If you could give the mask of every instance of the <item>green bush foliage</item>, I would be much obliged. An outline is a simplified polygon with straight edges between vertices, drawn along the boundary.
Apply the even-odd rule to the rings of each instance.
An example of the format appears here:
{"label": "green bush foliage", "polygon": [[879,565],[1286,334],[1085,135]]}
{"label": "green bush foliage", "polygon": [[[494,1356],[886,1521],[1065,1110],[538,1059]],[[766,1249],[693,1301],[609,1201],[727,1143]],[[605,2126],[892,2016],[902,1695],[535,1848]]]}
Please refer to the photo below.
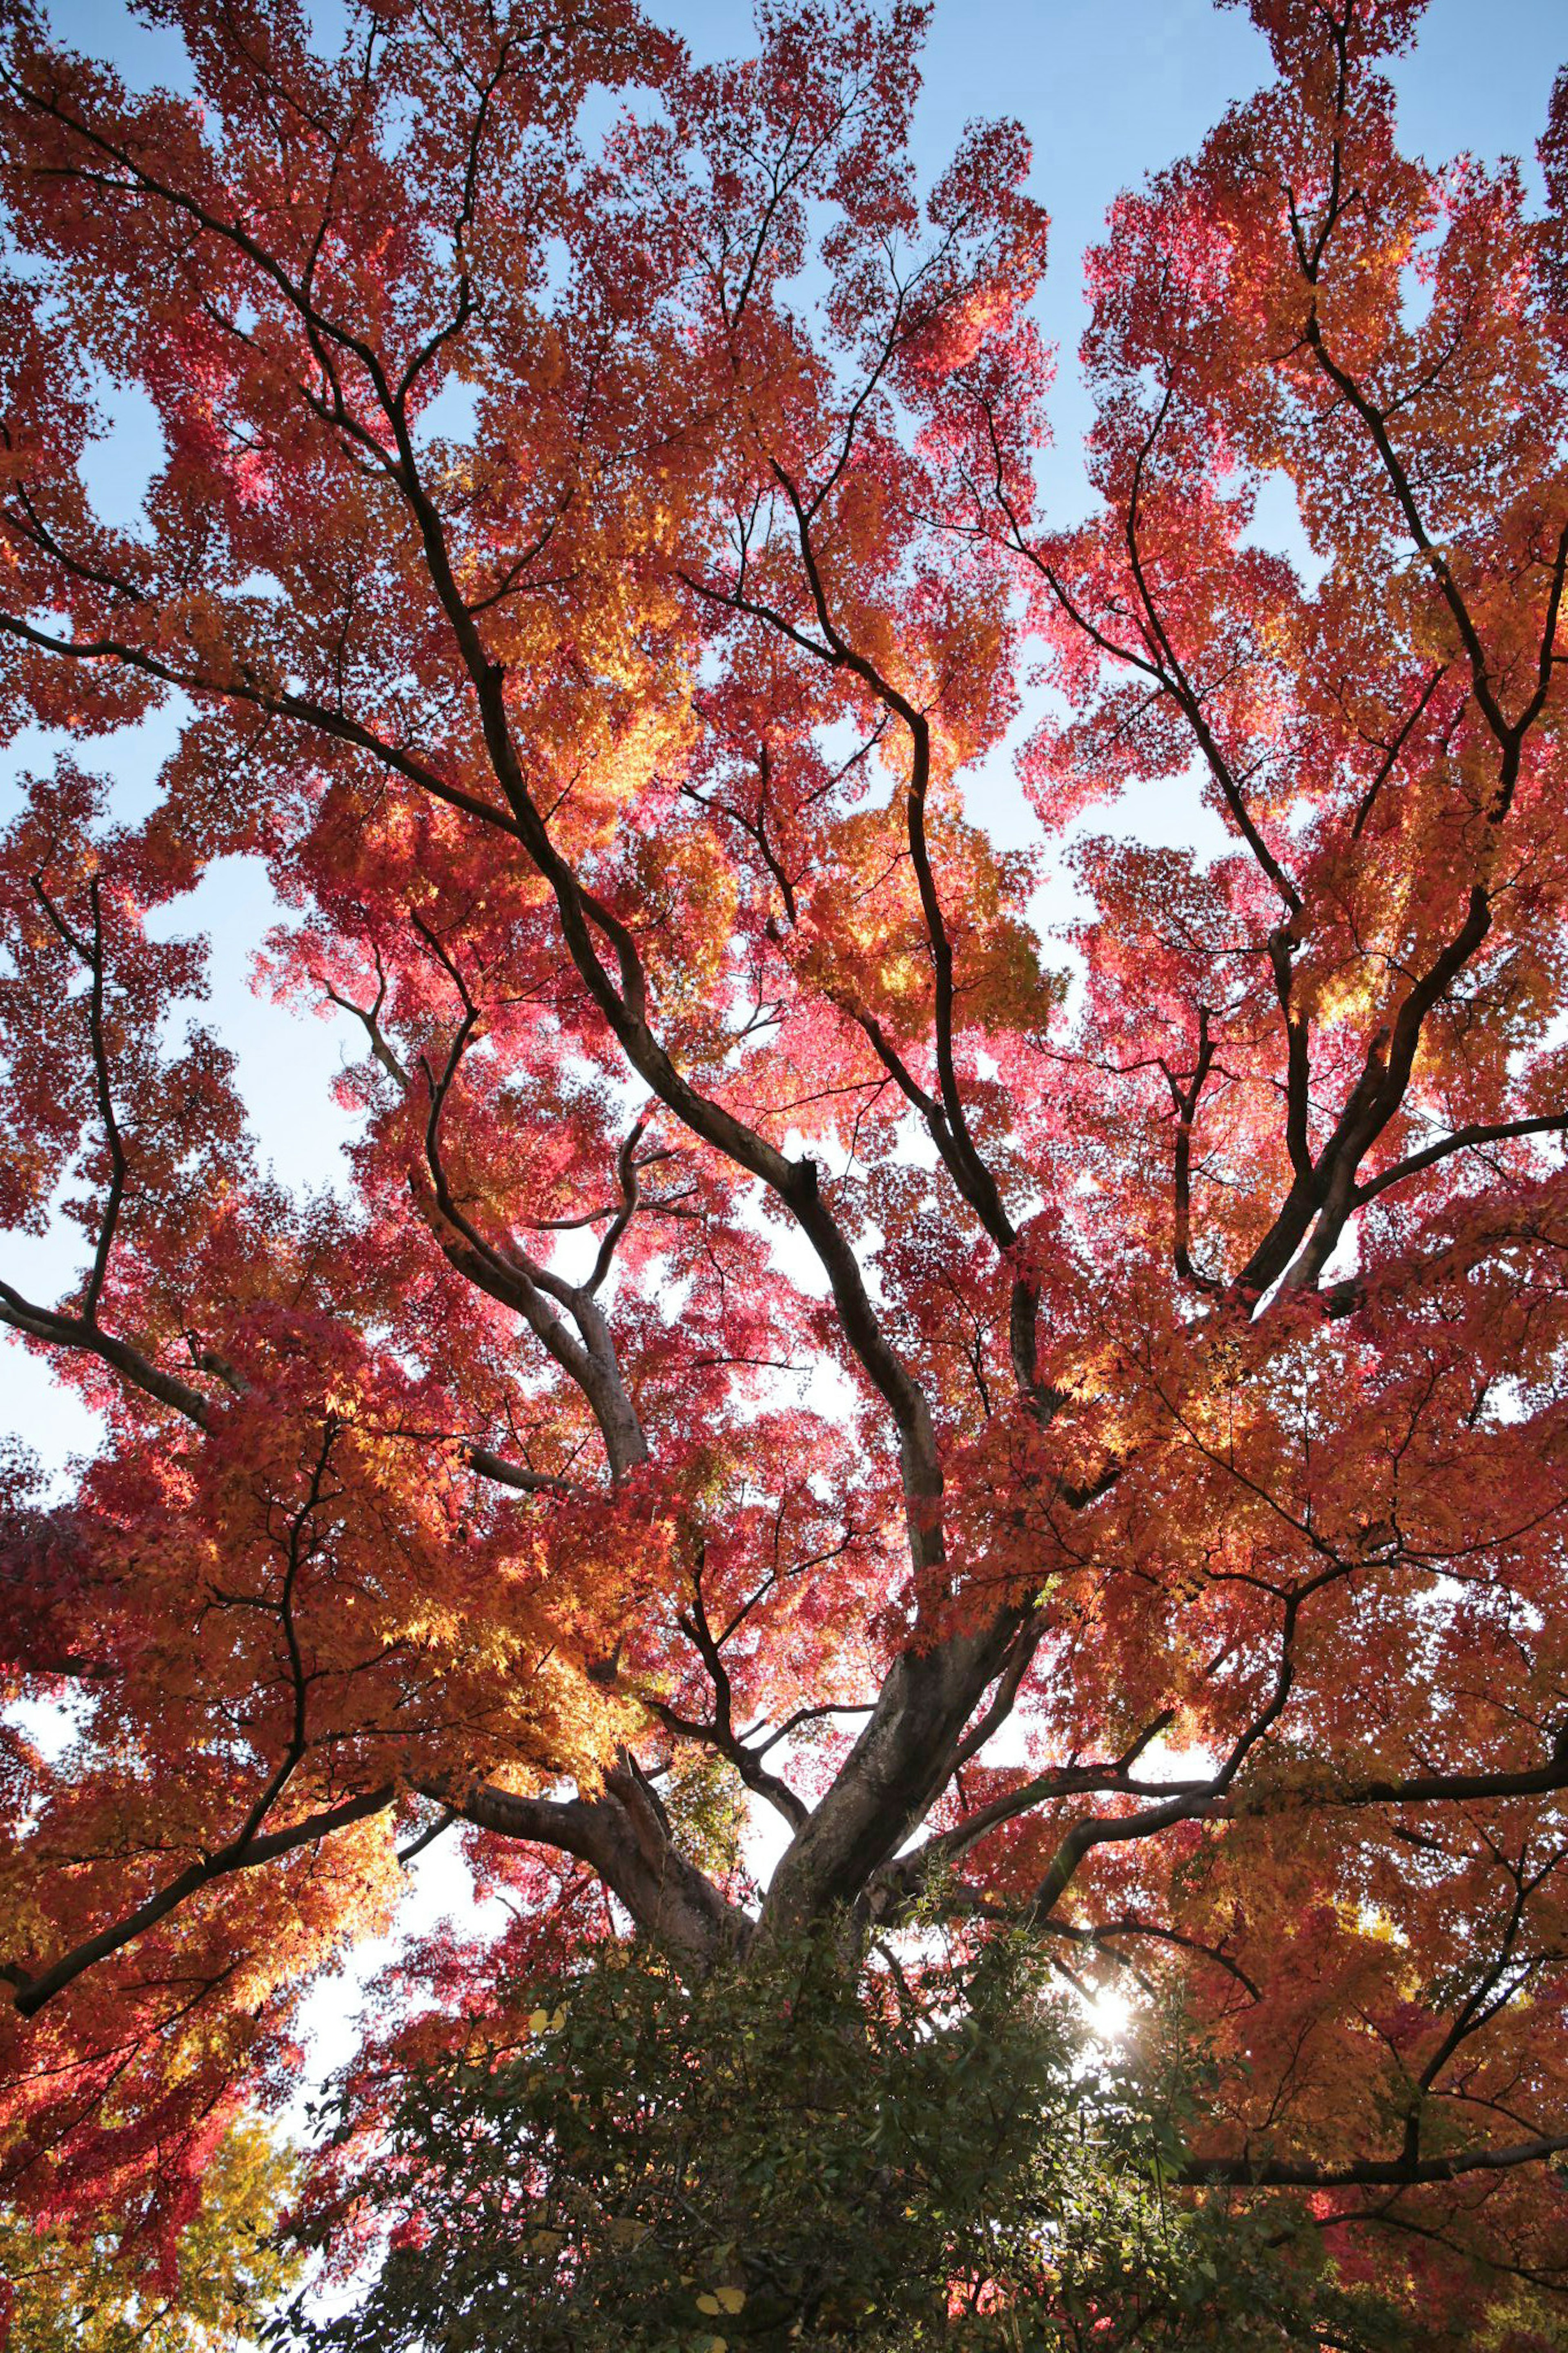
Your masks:
{"label": "green bush foliage", "polygon": [[763,1949],[694,1985],[628,1950],[528,1991],[529,2014],[477,2056],[414,2073],[357,2179],[393,2242],[373,2286],[353,2310],[310,2325],[297,2312],[279,2333],[329,2353],[725,2353],[804,2347],[1058,2348],[1392,2347],[1403,2340],[1393,2312],[1337,2287],[1315,2236],[1291,2210],[1176,2190],[1186,2095],[1170,2065],[1171,2032],[1146,2031],[1154,2058],[1111,2060],[1020,1950],[998,1945],[965,1963],[858,1968],[830,1936]]}

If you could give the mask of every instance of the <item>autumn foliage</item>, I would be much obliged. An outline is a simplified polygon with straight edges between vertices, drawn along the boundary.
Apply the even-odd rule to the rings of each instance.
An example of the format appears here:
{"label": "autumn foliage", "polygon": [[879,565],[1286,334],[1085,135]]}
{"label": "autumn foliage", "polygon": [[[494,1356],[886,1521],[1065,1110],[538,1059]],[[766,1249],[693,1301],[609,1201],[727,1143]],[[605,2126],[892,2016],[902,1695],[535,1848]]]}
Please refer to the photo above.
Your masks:
{"label": "autumn foliage", "polygon": [[[241,2109],[288,2084],[302,1990],[399,1903],[407,1847],[447,1820],[518,1915],[499,1955],[416,1955],[430,2047],[506,1973],[636,1930],[698,1978],[845,1912],[867,1939],[941,1917],[962,1942],[1005,1919],[1079,1976],[1124,1965],[1186,2018],[1210,2070],[1184,2176],[1306,2209],[1342,2265],[1523,2348],[1568,2280],[1568,1467],[1567,897],[1568,80],[1546,117],[1544,212],[1519,173],[1402,155],[1380,62],[1415,35],[1417,0],[1252,0],[1277,71],[1188,161],[1121,199],[1090,262],[1093,515],[1059,530],[1034,491],[1052,370],[1029,311],[1047,244],[1017,126],[976,126],[928,195],[904,155],[923,9],[765,5],[752,56],[701,69],[626,0],[361,5],[331,62],[279,0],[148,0],[185,38],[199,95],[135,97],[13,7],[0,85],[7,274],[0,287],[0,628],[5,725],[59,744],[0,841],[1,1222],[78,1229],[79,1277],[58,1300],[0,1283],[0,1322],[103,1416],[105,1440],[64,1502],[11,1465],[0,1602],[4,1693],[69,1708],[68,1746],[5,1731],[3,2196],[55,2228],[146,2201],[166,2257]],[[295,1199],[259,1159],[177,903],[217,860],[260,858],[286,907],[265,980],[359,1025],[351,1182]],[[78,473],[106,376],[152,400],[165,448],[137,528],[108,527]],[[781,1817],[785,1844],[765,1891],[682,1795],[708,1772]],[[174,742],[148,817],[116,815],[114,732],[157,711]],[[1036,846],[997,848],[983,812],[1018,735]],[[1030,902],[1065,855],[1090,911],[1069,939],[1041,940]],[[1264,484],[1300,510],[1293,558],[1252,530]],[[466,386],[472,429],[443,438],[430,404]],[[1201,799],[1199,848],[1147,844]]]}

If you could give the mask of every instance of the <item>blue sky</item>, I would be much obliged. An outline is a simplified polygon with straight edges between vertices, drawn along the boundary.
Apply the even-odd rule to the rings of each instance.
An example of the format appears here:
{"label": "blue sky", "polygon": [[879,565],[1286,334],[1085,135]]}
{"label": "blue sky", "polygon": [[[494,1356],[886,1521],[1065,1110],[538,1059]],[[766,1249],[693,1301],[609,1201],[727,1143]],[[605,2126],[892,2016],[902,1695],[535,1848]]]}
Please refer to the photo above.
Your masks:
{"label": "blue sky", "polygon": [[[928,179],[940,172],[966,121],[976,115],[1017,114],[1034,138],[1036,188],[1052,214],[1052,262],[1041,304],[1042,325],[1060,349],[1055,447],[1041,464],[1047,501],[1058,517],[1081,506],[1085,492],[1078,449],[1089,412],[1073,359],[1083,322],[1081,258],[1120,188],[1192,148],[1229,101],[1252,90],[1268,74],[1267,47],[1242,10],[1180,0],[936,0],[916,121],[916,163]],[[212,1019],[237,1050],[254,1126],[279,1175],[297,1186],[332,1177],[345,1127],[329,1095],[333,1072],[358,1044],[343,1029],[272,1007],[250,989],[250,963],[275,911],[264,878],[255,867],[236,860],[213,874],[169,927],[214,934]],[[1432,0],[1416,52],[1394,66],[1405,143],[1436,160],[1466,148],[1489,160],[1507,152],[1531,159],[1554,69],[1568,58],[1568,15],[1557,0]],[[184,80],[174,37],[137,24],[115,0],[54,0],[54,22],[76,45],[116,63],[134,84]],[[26,1436],[52,1464],[90,1440],[91,1423],[17,1348],[0,1343],[0,1429]],[[88,469],[90,490],[114,520],[132,518],[157,450],[135,401],[109,402],[114,424]],[[116,777],[129,812],[144,807],[172,727],[161,720],[89,748],[88,756]],[[744,45],[750,12],[725,0],[685,0],[664,14],[703,58]],[[69,1246],[0,1237],[0,1272],[51,1296],[70,1280]],[[1003,763],[982,782],[974,807],[999,833],[1020,839],[1026,821]],[[54,746],[38,733],[0,756],[0,817],[8,809],[15,774],[48,757]],[[1187,822],[1173,801],[1169,823]]]}

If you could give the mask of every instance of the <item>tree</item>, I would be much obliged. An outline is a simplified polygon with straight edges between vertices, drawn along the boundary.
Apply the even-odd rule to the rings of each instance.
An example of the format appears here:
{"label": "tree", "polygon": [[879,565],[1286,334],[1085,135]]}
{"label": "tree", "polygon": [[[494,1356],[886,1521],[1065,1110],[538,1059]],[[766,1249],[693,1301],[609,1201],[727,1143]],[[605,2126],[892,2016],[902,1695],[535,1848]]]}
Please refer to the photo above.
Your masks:
{"label": "tree", "polygon": [[[279,2221],[293,2183],[293,2164],[250,2119],[238,2118],[214,2140],[200,2184],[193,2187],[183,2218],[165,2213],[157,2235],[142,2230],[142,2215],[124,2209],[85,2239],[64,2225],[40,2229],[36,2217],[0,2216],[0,2330],[14,2353],[228,2353],[257,2333],[304,2267],[300,2253],[279,2243]],[[149,2179],[144,2193],[156,2199],[160,2184]],[[157,2238],[167,2242],[160,2263]]]}
{"label": "tree", "polygon": [[[1563,594],[1568,558],[1568,81],[1552,96],[1542,214],[1516,174],[1403,157],[1379,61],[1414,35],[1417,0],[1253,0],[1278,73],[1186,162],[1121,200],[1091,261],[1094,517],[1063,530],[1036,511],[1049,362],[1027,313],[1046,246],[1016,126],[976,126],[922,207],[904,153],[922,10],[764,6],[754,58],[706,69],[623,1],[358,9],[330,62],[293,6],[148,0],[185,37],[200,97],[136,99],[14,9],[4,65],[5,718],[67,733],[4,840],[6,1221],[80,1229],[81,1278],[58,1304],[0,1287],[0,1317],[105,1417],[106,1440],[63,1504],[15,1472],[5,1562],[9,1692],[69,1697],[77,1737],[55,1761],[7,1734],[7,2194],[79,2223],[150,2179],[176,2211],[225,2103],[283,2077],[301,1986],[396,1902],[400,1854],[452,1821],[521,1916],[484,1968],[437,1947],[425,1975],[458,2021],[508,1978],[634,1930],[696,1984],[822,1926],[856,1950],[933,1914],[978,1943],[1004,1923],[1068,1968],[1131,1968],[1198,2024],[1212,2070],[1175,2183],[1295,2197],[1345,2272],[1405,2279],[1466,2327],[1567,2283],[1565,1501]],[[235,852],[262,857],[292,915],[271,945],[273,984],[358,1022],[353,1190],[295,1202],[257,1165],[222,1041],[189,1019],[201,953],[163,937],[164,910]],[[1079,830],[1081,978],[1048,968],[1029,913],[1038,858],[996,848],[963,801],[1043,662],[1051,690],[1021,764],[1047,843],[1094,804],[1197,789],[1222,839],[1212,856]],[[106,527],[80,486],[98,370],[143,388],[167,445],[140,531]],[[151,817],[120,822],[86,747],[153,710],[178,729]],[[787,1837],[764,1893],[689,1798],[721,1770]],[[1248,535],[1259,487],[1282,479],[1300,510],[1299,563]],[[584,96],[607,86],[625,109],[602,153],[580,137]],[[472,437],[447,440],[426,420],[445,386],[469,387]]]}
{"label": "tree", "polygon": [[1328,2343],[1346,2353],[1391,2353],[1414,2342],[1384,2298],[1337,2285],[1317,2234],[1277,2200],[1238,2212],[1228,2190],[1177,2196],[1184,2105],[1164,2050],[1130,2068],[1092,2057],[1027,1945],[993,1944],[974,1965],[862,1973],[833,1940],[797,1934],[759,1947],[750,1967],[683,1980],[655,1955],[611,1949],[554,1980],[516,1989],[458,2057],[387,2066],[349,2086],[315,2181],[304,2234],[336,2258],[345,2214],[373,2213],[389,2249],[370,2287],[314,2327],[297,2307],[273,2323],[272,2340],[353,2353],[459,2344],[469,2353],[664,2353],[849,2344],[871,2353],[916,2345],[1052,2353],[1223,2346],[1245,2353]]}

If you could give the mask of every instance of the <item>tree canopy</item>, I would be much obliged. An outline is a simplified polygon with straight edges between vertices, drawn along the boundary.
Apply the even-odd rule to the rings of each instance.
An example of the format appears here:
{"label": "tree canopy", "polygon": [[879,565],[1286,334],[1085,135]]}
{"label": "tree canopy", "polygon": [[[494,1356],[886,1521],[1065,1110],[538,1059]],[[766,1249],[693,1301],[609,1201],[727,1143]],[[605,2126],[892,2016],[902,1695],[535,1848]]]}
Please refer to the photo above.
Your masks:
{"label": "tree canopy", "polygon": [[[145,0],[186,45],[196,94],[134,95],[21,4],[0,55],[0,714],[63,743],[0,839],[1,1223],[77,1232],[79,1275],[58,1300],[0,1281],[0,1321],[104,1419],[68,1498],[7,1463],[0,1692],[69,1709],[63,1749],[5,1718],[0,2189],[16,2213],[81,2233],[132,2211],[168,2260],[216,2147],[290,2076],[302,1990],[396,1906],[410,1847],[447,1827],[514,1915],[497,1947],[432,1938],[406,1968],[401,2050],[452,2052],[511,1987],[638,1942],[689,1988],[759,1978],[802,1936],[921,1957],[1015,1936],[1066,1973],[1126,1968],[1205,2052],[1169,2187],[1302,2217],[1340,2264],[1523,2348],[1568,2280],[1567,940],[1568,76],[1542,96],[1544,208],[1520,170],[1403,154],[1384,63],[1417,33],[1420,0],[1249,0],[1275,72],[1185,160],[1121,198],[1089,260],[1092,513],[1063,527],[1037,494],[1052,366],[1031,311],[1047,241],[1019,125],[975,124],[929,192],[908,158],[923,7],[765,0],[745,56],[704,67],[627,0],[370,0],[327,57],[294,0]],[[350,1177],[300,1199],[268,1173],[171,909],[233,855],[261,859],[283,903],[268,985],[358,1024]],[[164,444],[139,523],[107,524],[79,472],[107,379],[141,388]],[[150,815],[116,805],[114,732],[156,711],[173,733]],[[1019,733],[1036,846],[998,847],[973,796]],[[1069,857],[1089,912],[1056,940],[1031,913],[1046,862]],[[779,1818],[782,1856],[754,1886],[725,1792]],[[1294,556],[1253,531],[1263,491],[1294,496]],[[1186,793],[1215,840],[1149,845]]]}

